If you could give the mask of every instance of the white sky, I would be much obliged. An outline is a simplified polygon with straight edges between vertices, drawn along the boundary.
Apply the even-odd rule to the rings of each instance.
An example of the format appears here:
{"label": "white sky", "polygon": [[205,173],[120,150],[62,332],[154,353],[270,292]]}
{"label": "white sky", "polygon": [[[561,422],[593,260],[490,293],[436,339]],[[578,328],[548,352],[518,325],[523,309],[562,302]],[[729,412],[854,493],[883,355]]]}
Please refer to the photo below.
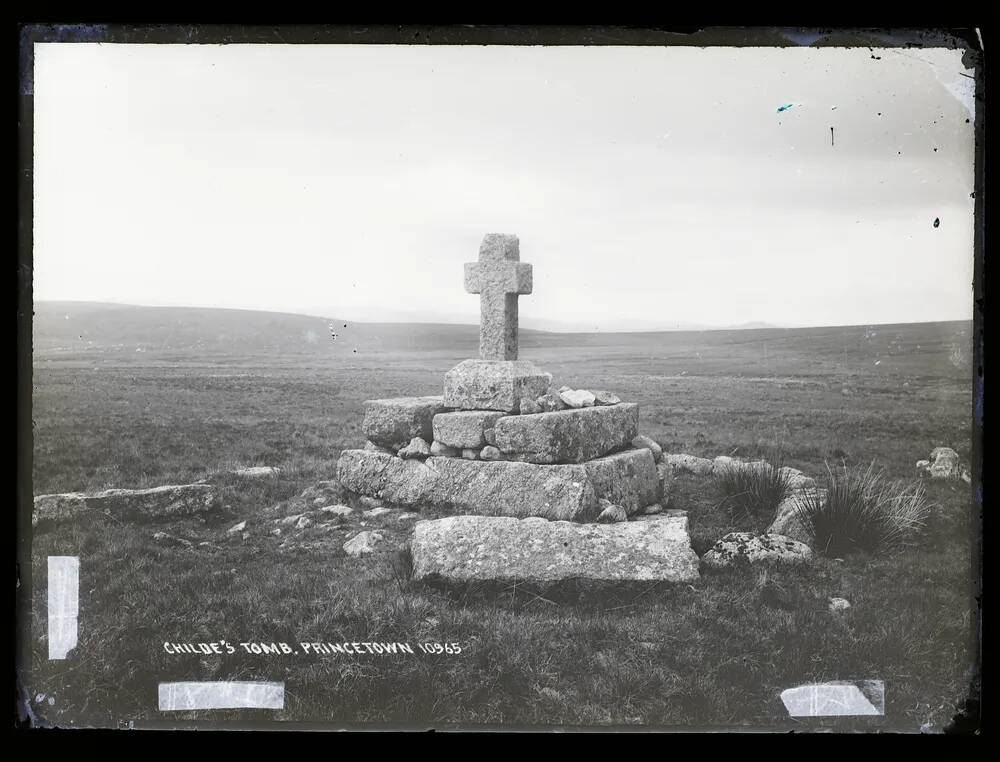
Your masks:
{"label": "white sky", "polygon": [[727,325],[755,321],[807,326],[972,318],[973,233],[973,81],[956,50],[591,47],[47,44],[35,45],[35,298],[232,307],[311,313],[358,320],[478,321],[478,297],[464,293],[462,262],[474,260],[487,232],[516,233],[521,239],[521,259],[534,264],[534,293],[519,300],[522,326],[617,329],[670,327],[680,323]]}

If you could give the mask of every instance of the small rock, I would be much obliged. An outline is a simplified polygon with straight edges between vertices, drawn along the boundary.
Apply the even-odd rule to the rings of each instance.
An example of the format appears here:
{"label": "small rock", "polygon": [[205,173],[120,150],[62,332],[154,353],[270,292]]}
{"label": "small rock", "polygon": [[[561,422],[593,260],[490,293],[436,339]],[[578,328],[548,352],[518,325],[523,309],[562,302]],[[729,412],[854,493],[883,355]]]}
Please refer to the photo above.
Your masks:
{"label": "small rock", "polygon": [[918,475],[930,475],[930,468],[931,464],[929,460],[917,460],[915,467]]}
{"label": "small rock", "polygon": [[193,544],[191,541],[171,535],[165,532],[160,531],[155,533],[153,536],[154,541],[168,545],[187,548],[191,548]]}
{"label": "small rock", "polygon": [[326,498],[322,497],[317,497],[312,501],[313,505],[319,507],[323,506],[327,502]]}
{"label": "small rock", "polygon": [[292,525],[297,523],[300,518],[304,517],[304,514],[295,514],[278,519],[277,522],[282,525]]}
{"label": "small rock", "polygon": [[275,477],[280,473],[280,469],[275,467],[258,466],[256,467],[249,467],[237,469],[232,472],[234,475],[246,478],[262,478]]}
{"label": "small rock", "polygon": [[956,451],[947,447],[937,447],[931,453],[931,463],[929,469],[929,473],[932,479],[938,479],[959,478],[961,473],[960,459]]}
{"label": "small rock", "polygon": [[486,445],[480,452],[480,459],[487,461],[492,461],[503,460],[503,455],[499,449],[493,446]]}
{"label": "small rock", "polygon": [[640,434],[631,441],[631,447],[638,449],[649,449],[653,455],[654,461],[658,463],[662,460],[663,455],[663,451],[660,445],[650,438]]}
{"label": "small rock", "polygon": [[299,530],[306,528],[312,524],[312,520],[307,516],[303,515],[298,520],[295,525],[295,528]]}
{"label": "small rock", "polygon": [[378,452],[386,454],[394,455],[397,453],[389,448],[377,444],[369,440],[365,444],[364,449],[369,451]]}
{"label": "small rock", "polygon": [[405,512],[397,515],[397,520],[402,521],[407,521],[417,519],[419,518],[419,513],[411,512]]}
{"label": "small rock", "polygon": [[658,503],[653,503],[641,509],[640,513],[643,515],[655,515],[661,513],[664,509],[662,505]]}
{"label": "small rock", "polygon": [[462,450],[461,457],[467,460],[478,460],[480,455],[480,451],[481,450],[477,449],[466,448]]}
{"label": "small rock", "polygon": [[519,410],[520,414],[536,414],[542,412],[542,408],[536,400],[524,397],[522,397],[519,404]]}
{"label": "small rock", "polygon": [[581,408],[594,406],[595,400],[595,395],[588,391],[582,390],[569,390],[560,392],[560,396],[569,408]]}
{"label": "small rock", "polygon": [[436,440],[431,444],[430,451],[431,455],[441,457],[457,457],[461,454],[459,449],[448,446]]}
{"label": "small rock", "polygon": [[550,388],[546,393],[538,397],[536,401],[540,408],[541,412],[554,412],[565,409],[566,405],[557,391]]}
{"label": "small rock", "polygon": [[617,395],[612,392],[603,390],[594,390],[593,393],[595,397],[595,405],[613,405],[621,403],[621,399]]}
{"label": "small rock", "polygon": [[383,537],[381,533],[373,531],[365,531],[360,533],[344,544],[343,548],[346,553],[353,557],[373,553],[376,545],[382,541]]}
{"label": "small rock", "polygon": [[487,445],[494,446],[496,445],[496,440],[495,429],[491,427],[484,430],[483,435],[485,441]]}
{"label": "small rock", "polygon": [[852,393],[850,389],[846,388],[843,388],[841,392],[843,396],[851,396]]}
{"label": "small rock", "polygon": [[321,512],[339,516],[347,516],[353,513],[353,509],[349,506],[345,505],[338,505],[334,506],[328,506],[320,509]]}
{"label": "small rock", "polygon": [[423,459],[431,455],[431,447],[422,437],[413,437],[408,445],[399,450],[398,454],[400,458],[409,459]]}
{"label": "small rock", "polygon": [[279,528],[277,527],[271,530],[271,534],[275,536],[280,536],[282,532],[283,531]]}
{"label": "small rock", "polygon": [[363,515],[367,518],[375,518],[392,512],[390,508],[380,507],[369,510],[363,512]]}
{"label": "small rock", "polygon": [[384,503],[380,499],[368,496],[359,496],[358,502],[362,510],[370,510],[384,506]]}
{"label": "small rock", "polygon": [[623,507],[611,504],[603,509],[597,518],[597,523],[617,523],[627,521],[628,517],[627,513]]}
{"label": "small rock", "polygon": [[233,534],[241,532],[245,529],[247,522],[244,520],[227,530],[227,534]]}
{"label": "small rock", "polygon": [[812,559],[812,552],[808,545],[782,535],[772,534],[756,535],[745,532],[734,532],[728,534],[718,541],[702,558],[705,565],[712,567],[725,567],[742,558],[751,563],[780,563],[795,564],[807,562]]}
{"label": "small rock", "polygon": [[834,613],[843,611],[851,607],[850,603],[847,599],[836,597],[829,599],[829,610]]}

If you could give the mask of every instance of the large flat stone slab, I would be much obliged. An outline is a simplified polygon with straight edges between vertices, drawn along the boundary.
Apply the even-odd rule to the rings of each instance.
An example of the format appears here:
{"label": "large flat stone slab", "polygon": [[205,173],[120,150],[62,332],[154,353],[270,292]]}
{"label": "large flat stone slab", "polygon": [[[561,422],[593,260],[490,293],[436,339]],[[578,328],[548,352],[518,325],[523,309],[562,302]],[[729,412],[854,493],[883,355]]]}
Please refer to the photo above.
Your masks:
{"label": "large flat stone slab", "polygon": [[445,374],[444,387],[444,404],[451,408],[465,410],[491,410],[515,413],[519,411],[521,397],[534,399],[545,393],[551,380],[551,374],[545,373],[527,360],[479,360],[469,359],[460,363]]}
{"label": "large flat stone slab", "polygon": [[585,580],[601,582],[657,581],[690,582],[699,579],[698,558],[690,545],[686,517],[650,517],[648,521],[611,524],[580,524],[564,521],[473,516],[454,516],[441,519],[417,522],[411,544],[415,579],[455,583],[480,581],[523,582],[554,582],[566,580]]}
{"label": "large flat stone slab", "polygon": [[658,472],[653,454],[648,448],[628,450],[588,461],[583,464],[595,490],[598,499],[604,498],[625,509],[627,514],[631,516],[646,507],[659,502],[662,497]]}
{"label": "large flat stone slab", "polygon": [[362,428],[367,439],[376,444],[397,451],[408,444],[415,436],[430,442],[433,436],[432,422],[435,415],[446,410],[442,396],[424,396],[369,400],[364,402],[365,410]]}
{"label": "large flat stone slab", "polygon": [[484,434],[485,430],[493,427],[496,421],[504,414],[498,411],[472,410],[443,413],[435,415],[433,421],[433,438],[444,445],[458,449],[475,448],[481,448],[487,444]]}
{"label": "large flat stone slab", "polygon": [[540,466],[518,462],[467,460],[458,458],[432,457],[423,462],[403,459],[367,450],[344,450],[338,462],[338,477],[343,486],[356,493],[384,500],[394,504],[416,508],[429,505],[452,512],[490,516],[541,517],[557,520],[588,521],[596,517],[598,507],[594,489],[583,465]]}
{"label": "large flat stone slab", "polygon": [[186,485],[168,485],[147,489],[113,489],[95,493],[68,493],[41,495],[34,498],[32,522],[34,526],[46,522],[71,521],[89,514],[106,513],[116,518],[160,518],[184,516],[207,512],[219,507],[221,503],[217,488],[207,484],[190,484]]}
{"label": "large flat stone slab", "polygon": [[579,463],[597,458],[628,445],[638,434],[638,404],[625,403],[616,405],[593,407],[527,415],[509,416],[499,419],[494,426],[496,445],[504,454],[512,458],[534,463]]}

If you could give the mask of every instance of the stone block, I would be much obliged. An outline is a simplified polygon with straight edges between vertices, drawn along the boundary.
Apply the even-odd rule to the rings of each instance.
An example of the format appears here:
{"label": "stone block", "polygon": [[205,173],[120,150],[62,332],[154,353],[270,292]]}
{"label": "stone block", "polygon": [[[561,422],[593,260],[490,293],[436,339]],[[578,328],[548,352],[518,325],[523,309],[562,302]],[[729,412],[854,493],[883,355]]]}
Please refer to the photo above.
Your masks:
{"label": "stone block", "polygon": [[647,448],[624,451],[585,462],[583,465],[594,487],[595,493],[598,499],[607,499],[612,503],[623,507],[629,516],[638,512],[644,507],[661,500],[660,484],[655,463],[652,454]]}
{"label": "stone block", "polygon": [[397,451],[410,443],[414,437],[419,437],[429,442],[433,439],[432,421],[434,416],[446,410],[442,396],[425,396],[370,400],[364,402],[365,410],[362,428],[367,439],[377,445]]}
{"label": "stone block", "polygon": [[491,410],[512,413],[518,413],[521,397],[536,398],[545,392],[551,380],[551,375],[542,371],[527,360],[476,360],[470,359],[460,363],[445,374],[444,387],[444,404],[451,408],[462,410]]}
{"label": "stone block", "polygon": [[502,412],[482,410],[471,410],[442,413],[434,416],[433,423],[433,429],[434,439],[450,447],[458,449],[480,448],[487,444],[485,437],[485,431],[493,427],[496,421],[503,416]]}
{"label": "stone block", "polygon": [[578,463],[597,458],[629,444],[637,436],[638,422],[638,406],[632,403],[618,405],[592,407],[529,415],[510,416],[499,419],[494,427],[497,448],[513,459],[536,463]]}

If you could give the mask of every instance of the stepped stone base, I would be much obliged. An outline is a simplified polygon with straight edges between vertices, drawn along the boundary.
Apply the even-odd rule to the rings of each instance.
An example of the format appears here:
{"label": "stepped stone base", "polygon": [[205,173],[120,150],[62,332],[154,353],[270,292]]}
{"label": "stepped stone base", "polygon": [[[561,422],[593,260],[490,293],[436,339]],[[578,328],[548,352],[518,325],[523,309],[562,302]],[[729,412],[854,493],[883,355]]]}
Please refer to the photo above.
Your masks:
{"label": "stepped stone base", "polygon": [[588,476],[593,484],[596,495],[624,508],[629,516],[653,504],[659,503],[662,497],[659,477],[652,453],[647,448],[629,450],[592,460],[583,464]]}
{"label": "stepped stone base", "polygon": [[473,516],[454,516],[442,519],[417,522],[411,544],[415,579],[451,583],[482,581],[520,582],[554,582],[566,580],[584,580],[602,582],[656,581],[691,582],[699,579],[698,558],[690,545],[686,516],[649,517],[646,521],[611,524],[579,524],[563,521]]}

